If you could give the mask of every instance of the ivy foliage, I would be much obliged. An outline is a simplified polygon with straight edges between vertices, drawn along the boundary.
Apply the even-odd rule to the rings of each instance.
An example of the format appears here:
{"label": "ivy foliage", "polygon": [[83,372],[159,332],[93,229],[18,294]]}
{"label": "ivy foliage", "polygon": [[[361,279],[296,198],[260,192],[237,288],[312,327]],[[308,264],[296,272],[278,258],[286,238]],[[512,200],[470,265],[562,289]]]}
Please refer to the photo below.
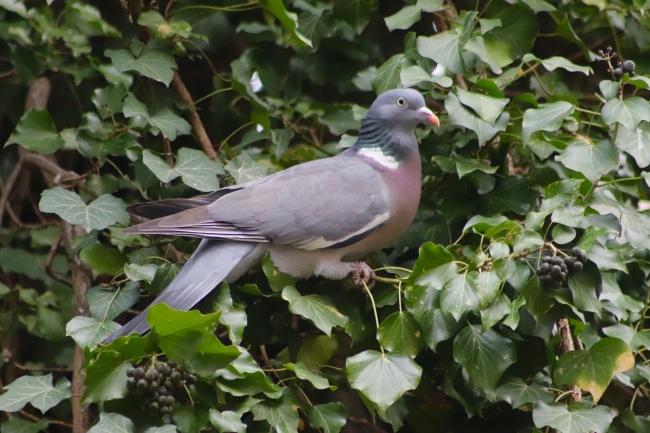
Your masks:
{"label": "ivy foliage", "polygon": [[[471,431],[650,432],[649,295],[650,76],[648,11],[643,1],[494,0],[483,2],[428,0],[307,0],[115,2],[94,3],[76,0],[20,2],[0,0],[0,138],[4,144],[0,168],[0,342],[4,351],[0,364],[1,433],[52,431],[148,433],[349,431]],[[440,129],[418,130],[423,166],[423,192],[417,220],[396,244],[368,258],[380,277],[371,295],[358,291],[349,281],[297,280],[278,271],[267,256],[261,268],[231,285],[223,283],[194,311],[179,313],[160,303],[149,310],[150,334],[123,337],[107,345],[97,345],[147,302],[141,295],[158,294],[172,280],[196,245],[195,241],[125,234],[128,204],[171,197],[188,197],[257,178],[292,165],[335,154],[351,144],[374,94],[401,86],[418,88],[441,118]],[[168,396],[162,383],[155,390],[173,410],[164,413],[132,392],[131,375],[134,364],[148,372],[166,362],[183,366],[182,391]]]}

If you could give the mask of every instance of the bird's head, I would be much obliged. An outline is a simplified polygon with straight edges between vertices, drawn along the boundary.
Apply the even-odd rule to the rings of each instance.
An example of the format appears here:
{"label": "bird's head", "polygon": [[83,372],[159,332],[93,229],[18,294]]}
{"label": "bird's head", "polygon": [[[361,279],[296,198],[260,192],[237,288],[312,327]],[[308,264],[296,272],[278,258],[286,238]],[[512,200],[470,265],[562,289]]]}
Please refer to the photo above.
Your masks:
{"label": "bird's head", "polygon": [[411,130],[419,124],[431,124],[439,126],[439,119],[431,110],[426,107],[424,98],[419,92],[413,89],[394,89],[381,94],[375,101],[370,108],[369,115],[378,117],[383,120],[389,128],[394,128]]}

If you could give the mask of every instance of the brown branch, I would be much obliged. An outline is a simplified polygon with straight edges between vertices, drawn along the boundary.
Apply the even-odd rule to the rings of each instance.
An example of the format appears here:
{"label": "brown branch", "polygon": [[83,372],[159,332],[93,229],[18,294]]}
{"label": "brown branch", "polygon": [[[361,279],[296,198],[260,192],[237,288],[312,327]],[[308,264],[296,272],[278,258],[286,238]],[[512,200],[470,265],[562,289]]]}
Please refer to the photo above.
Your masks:
{"label": "brown branch", "polygon": [[[90,419],[89,412],[82,405],[81,396],[84,390],[82,369],[84,364],[84,351],[76,345],[74,354],[73,367],[72,394],[71,398],[73,414],[73,433],[86,433],[90,427]],[[68,260],[72,277],[72,284],[74,292],[74,301],[77,313],[82,316],[89,316],[89,310],[86,300],[86,296],[87,292],[91,286],[91,272],[87,265],[82,262],[78,255],[74,254],[68,254]],[[64,221],[63,222],[63,238],[68,251],[73,251],[73,243],[76,236],[75,229],[80,229]]]}
{"label": "brown branch", "polygon": [[4,226],[3,225],[3,218],[6,210],[12,217],[12,212],[9,212],[9,208],[8,203],[9,197],[13,189],[15,183],[18,178],[23,167],[22,163],[19,160],[13,170],[3,187],[2,194],[0,197],[0,227]]}
{"label": "brown branch", "polygon": [[46,274],[55,280],[67,285],[72,285],[71,281],[68,280],[58,273],[54,271],[53,266],[53,261],[62,239],[63,233],[59,232],[56,239],[53,243],[44,264],[45,268]]}
{"label": "brown branch", "polygon": [[195,136],[201,147],[208,157],[212,159],[217,158],[217,153],[209,139],[208,135],[198,114],[194,108],[194,102],[187,88],[183,82],[178,71],[174,71],[174,76],[171,83],[173,88],[184,104],[188,106],[187,116],[189,121],[192,126]]}
{"label": "brown branch", "polygon": [[[91,271],[80,259],[77,255],[72,253],[75,236],[84,234],[74,232],[76,227],[62,220],[63,240],[68,252],[67,258],[70,266],[75,305],[77,313],[84,316],[89,316],[89,311],[86,302],[86,294],[91,285]],[[90,427],[90,419],[88,411],[82,406],[80,396],[84,393],[82,368],[84,363],[84,354],[81,348],[75,346],[72,377],[72,429],[74,433],[86,433]],[[80,178],[76,173],[63,169],[57,162],[54,156],[35,153],[23,148],[19,148],[20,162],[25,166],[33,166],[41,169],[47,183],[51,187],[63,181]],[[25,111],[36,108],[46,108],[51,90],[51,83],[47,78],[41,77],[30,86],[26,100]]]}
{"label": "brown branch", "polygon": [[[561,338],[561,347],[562,353],[564,353],[575,350],[574,342],[573,339],[568,321],[565,317],[557,320],[556,326],[557,325],[559,334]],[[572,402],[577,402],[581,401],[581,392],[580,388],[575,385],[570,385],[568,390],[569,392],[569,400]]]}
{"label": "brown branch", "polygon": [[[34,422],[38,422],[42,420],[38,417],[24,410],[20,410],[19,413],[24,417]],[[55,425],[60,425],[65,427],[72,428],[73,426],[65,421],[47,419],[47,423]]]}
{"label": "brown branch", "polygon": [[57,162],[47,155],[35,153],[21,147],[19,150],[20,160],[27,165],[35,166],[47,174],[52,177],[47,182],[55,185],[75,181],[81,177],[78,174],[74,172],[66,170],[59,166]]}

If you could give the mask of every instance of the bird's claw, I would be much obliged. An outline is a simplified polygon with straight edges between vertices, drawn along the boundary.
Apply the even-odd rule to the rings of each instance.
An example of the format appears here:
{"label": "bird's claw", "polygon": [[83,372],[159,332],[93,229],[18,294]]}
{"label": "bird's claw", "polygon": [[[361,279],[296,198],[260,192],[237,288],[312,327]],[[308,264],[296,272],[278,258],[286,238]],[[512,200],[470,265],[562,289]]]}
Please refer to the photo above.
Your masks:
{"label": "bird's claw", "polygon": [[364,262],[354,262],[353,265],[352,275],[353,281],[357,288],[363,291],[372,289],[375,284],[375,279],[374,281],[375,274],[371,267]]}

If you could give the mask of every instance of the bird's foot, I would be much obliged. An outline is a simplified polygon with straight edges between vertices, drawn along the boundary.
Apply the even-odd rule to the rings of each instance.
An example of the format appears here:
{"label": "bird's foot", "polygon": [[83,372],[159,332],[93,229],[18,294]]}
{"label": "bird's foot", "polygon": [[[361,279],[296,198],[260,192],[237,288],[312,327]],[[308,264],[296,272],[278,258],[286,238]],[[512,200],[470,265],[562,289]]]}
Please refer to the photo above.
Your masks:
{"label": "bird's foot", "polygon": [[352,265],[352,275],[353,281],[356,287],[363,291],[367,289],[369,290],[373,288],[375,284],[375,279],[374,281],[375,274],[371,267],[364,262],[354,262]]}

